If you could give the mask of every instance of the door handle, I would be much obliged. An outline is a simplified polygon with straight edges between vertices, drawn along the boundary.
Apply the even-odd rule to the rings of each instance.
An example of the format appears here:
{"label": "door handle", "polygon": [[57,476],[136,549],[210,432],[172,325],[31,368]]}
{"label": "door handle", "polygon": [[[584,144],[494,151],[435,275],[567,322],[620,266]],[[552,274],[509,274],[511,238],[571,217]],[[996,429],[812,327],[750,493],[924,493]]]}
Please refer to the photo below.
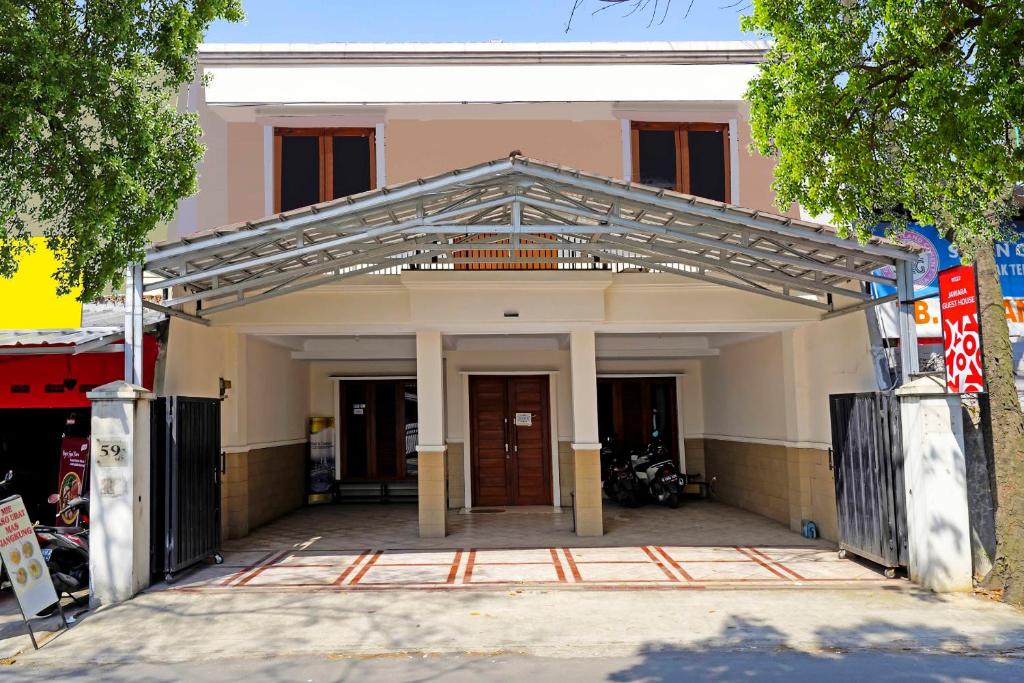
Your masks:
{"label": "door handle", "polygon": [[507,416],[504,420],[504,431],[506,440],[504,445],[505,451],[506,460],[510,459],[509,448],[509,436],[508,419]]}

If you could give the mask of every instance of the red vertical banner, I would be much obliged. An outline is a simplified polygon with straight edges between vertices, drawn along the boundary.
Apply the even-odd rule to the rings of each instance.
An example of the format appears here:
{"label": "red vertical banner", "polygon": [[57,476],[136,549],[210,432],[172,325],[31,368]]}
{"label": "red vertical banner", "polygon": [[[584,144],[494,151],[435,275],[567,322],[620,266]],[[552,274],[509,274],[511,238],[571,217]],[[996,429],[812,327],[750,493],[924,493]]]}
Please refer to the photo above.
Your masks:
{"label": "red vertical banner", "polygon": [[59,499],[56,505],[57,523],[72,526],[78,524],[79,510],[68,511],[64,515],[59,514],[67,505],[70,500],[83,495],[87,468],[89,460],[90,439],[86,437],[63,437],[61,445],[61,454],[57,492]]}
{"label": "red vertical banner", "polygon": [[939,298],[941,311],[943,340],[947,382],[947,388],[952,394],[985,392],[982,365],[978,302],[975,274],[972,266],[958,266],[939,272]]}

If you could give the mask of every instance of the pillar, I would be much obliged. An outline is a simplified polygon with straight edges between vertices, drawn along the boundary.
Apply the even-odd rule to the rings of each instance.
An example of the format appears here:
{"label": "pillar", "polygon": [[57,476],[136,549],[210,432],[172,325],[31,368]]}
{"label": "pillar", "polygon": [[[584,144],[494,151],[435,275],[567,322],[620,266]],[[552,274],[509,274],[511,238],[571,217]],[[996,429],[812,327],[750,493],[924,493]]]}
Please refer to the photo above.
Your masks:
{"label": "pillar", "polygon": [[572,445],[574,460],[576,532],[578,536],[590,537],[603,535],[603,512],[600,463],[600,443],[598,427],[595,333],[592,329],[571,331],[570,336],[571,375],[573,414],[573,441]]}
{"label": "pillar", "polygon": [[442,352],[442,338],[439,331],[417,331],[416,338],[418,410],[418,513],[420,536],[424,538],[439,538],[446,536],[446,445],[444,439],[444,382]]}
{"label": "pillar", "polygon": [[973,575],[964,439],[959,395],[946,393],[943,377],[923,376],[903,385],[896,392],[900,398],[908,536],[909,572],[911,579],[926,588],[939,592],[971,591]]}
{"label": "pillar", "polygon": [[122,381],[115,381],[97,388],[86,395],[92,401],[90,471],[90,602],[93,607],[126,601],[150,584],[150,405],[153,395],[142,387]]}

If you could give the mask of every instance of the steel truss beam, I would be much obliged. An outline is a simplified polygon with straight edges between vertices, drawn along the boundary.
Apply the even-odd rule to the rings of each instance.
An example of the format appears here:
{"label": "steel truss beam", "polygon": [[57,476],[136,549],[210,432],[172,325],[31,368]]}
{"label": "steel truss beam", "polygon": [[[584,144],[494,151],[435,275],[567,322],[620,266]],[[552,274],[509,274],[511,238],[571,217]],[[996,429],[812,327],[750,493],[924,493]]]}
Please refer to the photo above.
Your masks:
{"label": "steel truss beam", "polygon": [[174,289],[174,296],[162,302],[161,311],[196,321],[205,321],[178,308],[192,302],[214,303],[202,309],[201,316],[359,275],[421,267],[452,269],[462,266],[521,266],[550,264],[559,270],[600,263],[639,266],[831,311],[831,295],[853,299],[859,303],[836,310],[835,314],[871,305],[877,301],[845,283],[895,283],[877,273],[879,268],[916,259],[912,251],[878,239],[864,245],[838,237],[831,228],[572,171],[519,156],[263,219],[150,249],[146,268],[154,278],[144,286],[146,291]]}

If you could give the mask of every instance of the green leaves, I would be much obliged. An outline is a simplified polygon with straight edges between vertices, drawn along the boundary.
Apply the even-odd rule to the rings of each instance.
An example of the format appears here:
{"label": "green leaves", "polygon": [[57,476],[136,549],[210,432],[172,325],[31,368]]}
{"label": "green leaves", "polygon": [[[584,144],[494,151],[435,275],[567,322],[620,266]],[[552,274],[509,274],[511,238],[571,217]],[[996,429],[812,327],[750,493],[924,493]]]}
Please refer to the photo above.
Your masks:
{"label": "green leaves", "polygon": [[75,2],[0,0],[0,275],[9,277],[16,272],[19,255],[28,249],[30,229],[41,230],[62,261],[55,276],[62,294],[81,283],[83,301],[92,299],[120,280],[125,265],[142,257],[147,235],[160,223],[171,219],[178,201],[196,190],[196,165],[203,152],[197,118],[175,108],[179,89],[194,80],[197,48],[208,25],[216,19],[241,20],[240,0],[79,0]]}
{"label": "green leaves", "polygon": [[1008,201],[1013,185],[1024,181],[1024,150],[1011,142],[1013,129],[1024,121],[1024,4],[1007,0],[988,3],[941,0],[755,0],[753,14],[743,22],[746,29],[767,34],[775,41],[767,59],[748,91],[755,150],[778,157],[774,186],[781,206],[800,201],[810,212],[830,212],[841,225],[865,238],[871,225],[890,220],[897,230],[909,216],[947,229],[958,246],[968,251],[977,236],[994,237],[999,221],[1011,211]]}

